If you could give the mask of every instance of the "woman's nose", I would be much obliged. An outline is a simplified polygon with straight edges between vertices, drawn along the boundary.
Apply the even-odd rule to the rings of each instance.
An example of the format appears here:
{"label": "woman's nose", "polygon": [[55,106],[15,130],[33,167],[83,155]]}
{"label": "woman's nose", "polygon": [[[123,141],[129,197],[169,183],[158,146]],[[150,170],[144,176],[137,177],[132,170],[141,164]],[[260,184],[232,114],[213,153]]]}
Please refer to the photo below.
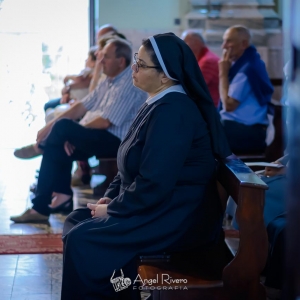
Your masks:
{"label": "woman's nose", "polygon": [[131,65],[131,69],[135,72],[137,73],[137,65],[135,63]]}

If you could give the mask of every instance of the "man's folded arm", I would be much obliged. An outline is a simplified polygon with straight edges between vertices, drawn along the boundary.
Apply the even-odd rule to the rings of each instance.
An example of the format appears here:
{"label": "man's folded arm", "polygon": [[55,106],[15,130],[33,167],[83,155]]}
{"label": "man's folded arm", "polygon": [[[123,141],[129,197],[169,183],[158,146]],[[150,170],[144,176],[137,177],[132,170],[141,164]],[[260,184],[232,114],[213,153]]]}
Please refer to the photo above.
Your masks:
{"label": "man's folded arm", "polygon": [[93,118],[91,121],[85,124],[84,123],[84,127],[88,128],[101,129],[106,129],[110,127],[111,125],[111,121],[110,123],[109,119],[101,118],[103,117],[100,116]]}
{"label": "man's folded arm", "polygon": [[240,103],[236,100],[228,95],[229,91],[229,83],[228,76],[224,75],[221,75],[219,78],[219,90],[221,101],[225,110],[229,112],[232,111],[233,111],[238,107]]}

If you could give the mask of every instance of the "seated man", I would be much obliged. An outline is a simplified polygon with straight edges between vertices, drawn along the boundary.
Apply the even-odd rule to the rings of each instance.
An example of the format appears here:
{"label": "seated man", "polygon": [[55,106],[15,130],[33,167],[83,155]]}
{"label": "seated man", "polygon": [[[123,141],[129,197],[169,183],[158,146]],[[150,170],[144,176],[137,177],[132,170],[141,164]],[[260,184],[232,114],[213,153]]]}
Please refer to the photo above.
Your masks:
{"label": "seated man", "polygon": [[85,67],[79,74],[73,75],[69,75],[65,76],[64,81],[65,86],[62,90],[62,97],[57,99],[50,100],[45,104],[44,109],[46,113],[46,123],[53,118],[55,114],[59,112],[59,110],[55,111],[54,108],[57,108],[61,104],[65,104],[70,102],[70,100],[80,100],[84,98],[89,92],[89,87],[93,74],[94,69],[96,62],[96,53],[99,47],[95,46],[91,47],[88,53],[88,56],[85,62]]}
{"label": "seated man", "polygon": [[115,27],[111,24],[103,24],[98,30],[96,36],[96,40],[97,44],[98,44],[100,40],[111,36],[117,33],[118,33],[118,31],[116,27]]}
{"label": "seated man", "polygon": [[[84,96],[86,96],[88,92],[91,92],[97,85],[99,79],[102,73],[96,70],[93,72],[87,72],[86,68],[80,72],[82,73],[76,76],[68,75],[64,78],[65,85],[70,78],[73,82],[62,89],[61,94],[62,92],[62,97],[57,99],[53,99],[47,102],[44,107],[45,111],[50,108],[54,108],[61,104],[66,103],[73,98],[71,94],[70,98],[70,92],[76,90],[84,90],[86,91]],[[111,36],[117,33],[117,29],[113,26],[109,24],[105,24],[99,28],[96,38],[97,42],[97,45],[99,45],[99,41],[104,38]],[[85,66],[90,69],[94,69],[96,61],[96,57],[95,57],[94,53],[97,49],[94,47],[92,47],[89,52],[89,57],[91,56],[92,60],[88,63],[91,64],[92,62],[92,67],[91,65]],[[77,95],[76,99],[80,100],[84,97],[78,97]],[[94,75],[92,76],[79,76],[81,75]],[[97,72],[101,74],[94,74]]]}
{"label": "seated man", "polygon": [[209,91],[214,103],[215,107],[219,106],[220,97],[219,92],[219,72],[218,67],[219,57],[208,49],[203,38],[201,34],[196,30],[189,29],[183,32],[181,37],[185,42],[189,46],[193,52],[197,60],[203,76],[208,87]]}
{"label": "seated man", "polygon": [[[110,24],[106,24],[102,26],[98,30],[96,38],[97,44],[101,51],[104,45],[100,42],[105,40],[114,36],[122,36],[125,40],[126,38],[122,34],[118,33],[117,29],[113,26]],[[101,61],[101,57],[102,56],[98,55],[96,60],[95,69],[93,73],[93,76],[89,86],[89,92],[93,91],[96,87],[97,86],[100,79],[103,74],[102,66]]]}
{"label": "seated man", "polygon": [[[71,211],[73,207],[72,196],[72,190],[70,186],[72,165],[74,160],[85,160],[95,155],[103,157],[116,157],[120,142],[125,136],[139,108],[145,101],[147,97],[145,93],[133,86],[132,79],[132,72],[130,66],[132,54],[131,48],[126,42],[111,39],[103,49],[103,71],[107,77],[101,81],[95,90],[83,99],[73,105],[70,109],[63,113],[56,119],[47,124],[43,129],[38,132],[37,144],[31,148],[32,156],[43,154],[41,166],[37,185],[36,196],[32,201],[34,206],[19,216],[11,217],[13,222],[36,222],[47,221],[51,212]],[[78,119],[84,115],[81,125],[74,121]],[[54,191],[56,198],[51,199]]]}
{"label": "seated man", "polygon": [[233,152],[258,151],[262,151],[265,149],[266,129],[268,125],[267,110],[273,92],[273,88],[267,73],[265,65],[255,47],[250,44],[250,34],[248,29],[239,25],[231,27],[225,31],[223,38],[223,56],[219,63],[219,75],[220,83],[219,88],[222,105],[222,109],[220,112],[222,122],[224,126],[226,135]]}

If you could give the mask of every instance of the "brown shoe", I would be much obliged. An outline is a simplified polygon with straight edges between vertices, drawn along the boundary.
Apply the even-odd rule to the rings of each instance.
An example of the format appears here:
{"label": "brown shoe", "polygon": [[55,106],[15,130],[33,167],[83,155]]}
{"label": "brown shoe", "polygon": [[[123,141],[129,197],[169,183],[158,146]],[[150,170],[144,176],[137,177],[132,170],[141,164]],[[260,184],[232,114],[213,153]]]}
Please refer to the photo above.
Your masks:
{"label": "brown shoe", "polygon": [[48,222],[49,217],[41,214],[39,213],[31,213],[31,209],[29,207],[23,214],[16,216],[11,216],[10,219],[16,223],[41,223]]}
{"label": "brown shoe", "polygon": [[28,159],[36,157],[42,154],[42,150],[41,149],[37,149],[35,148],[35,144],[31,144],[33,145],[28,145],[28,146],[17,149],[14,151],[14,155],[18,158],[24,159]]}

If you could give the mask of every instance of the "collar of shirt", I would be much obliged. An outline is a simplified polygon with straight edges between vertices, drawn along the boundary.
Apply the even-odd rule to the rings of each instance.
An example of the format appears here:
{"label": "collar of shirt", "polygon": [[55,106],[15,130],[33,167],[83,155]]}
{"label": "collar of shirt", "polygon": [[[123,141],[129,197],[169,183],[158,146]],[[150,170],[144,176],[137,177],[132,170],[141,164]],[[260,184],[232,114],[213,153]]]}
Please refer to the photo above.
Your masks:
{"label": "collar of shirt", "polygon": [[119,74],[115,77],[112,78],[108,77],[106,79],[109,85],[110,86],[119,80],[127,75],[127,73],[131,72],[131,67],[129,66],[126,68]]}
{"label": "collar of shirt", "polygon": [[164,90],[158,94],[153,97],[149,97],[146,101],[146,102],[148,105],[152,104],[160,99],[167,94],[171,92],[177,92],[181,93],[186,94],[182,86],[180,85],[174,85]]}

